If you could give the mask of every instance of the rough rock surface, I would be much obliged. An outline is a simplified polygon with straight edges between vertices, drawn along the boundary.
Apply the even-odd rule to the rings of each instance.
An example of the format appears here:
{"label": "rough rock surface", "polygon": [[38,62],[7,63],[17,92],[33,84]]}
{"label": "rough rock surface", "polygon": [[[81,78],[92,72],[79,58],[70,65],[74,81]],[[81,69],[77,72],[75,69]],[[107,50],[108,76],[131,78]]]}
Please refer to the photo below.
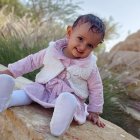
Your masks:
{"label": "rough rock surface", "polygon": [[[56,139],[65,140],[110,140],[136,140],[138,139],[125,131],[121,128],[112,123],[105,120],[102,120],[105,122],[106,126],[105,128],[100,128],[87,121],[84,125],[78,125],[74,122],[72,123],[70,128],[66,133],[66,134],[60,137],[55,137],[50,134],[50,132],[49,125],[53,110],[51,109],[46,109],[35,103],[28,106],[16,107],[12,107],[5,111],[0,114],[0,140],[58,140]],[[25,84],[32,82],[22,77],[20,77],[16,79],[16,88],[19,88]],[[0,70],[5,69],[3,68],[6,68],[1,65],[0,66]]]}
{"label": "rough rock surface", "polygon": [[[116,75],[116,79],[125,87],[126,91],[126,97],[124,100],[124,104],[121,106],[126,108],[122,109],[128,114],[129,114],[135,119],[139,121],[140,121],[140,109],[139,111],[140,105],[140,30],[130,35],[123,41],[114,46],[108,54],[101,55],[99,59],[99,60],[103,61],[101,62],[105,67],[102,73],[102,78],[112,74],[113,76],[114,74]],[[131,99],[126,101],[126,98],[127,98]]]}
{"label": "rough rock surface", "polygon": [[91,124],[90,122],[87,122],[83,125],[78,125],[73,122],[70,128],[65,135],[58,138],[51,136],[49,128],[49,124],[52,114],[52,110],[50,109],[45,109],[38,105],[34,104],[30,105],[31,106],[15,107],[11,108],[4,112],[0,115],[0,140],[53,140],[57,139],[70,140],[94,140],[92,139],[99,140],[137,140],[133,136],[129,134],[125,131],[119,127],[105,120],[103,121],[106,123],[106,127],[103,129]]}
{"label": "rough rock surface", "polygon": [[131,123],[131,121],[135,121],[138,123],[133,124],[133,128],[137,134],[137,138],[138,136],[140,139],[140,30],[128,36],[124,41],[120,42],[114,46],[113,47],[108,53],[104,53],[103,55],[100,55],[98,59],[101,66],[101,76],[103,80],[103,78],[114,77],[112,78],[118,80],[119,84],[125,89],[124,97],[118,100],[120,106],[124,112],[131,116],[131,120],[128,121]]}
{"label": "rough rock surface", "polygon": [[111,52],[118,51],[118,50],[127,51],[131,51],[140,52],[140,30],[138,31],[137,32],[130,35],[123,41],[114,46],[111,50]]}

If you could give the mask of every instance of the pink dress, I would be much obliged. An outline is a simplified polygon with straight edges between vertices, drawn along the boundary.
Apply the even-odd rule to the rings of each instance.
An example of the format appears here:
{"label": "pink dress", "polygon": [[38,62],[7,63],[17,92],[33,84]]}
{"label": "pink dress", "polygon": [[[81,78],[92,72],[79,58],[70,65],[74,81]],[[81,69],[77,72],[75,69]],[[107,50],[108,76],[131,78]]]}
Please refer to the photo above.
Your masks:
{"label": "pink dress", "polygon": [[[57,76],[56,77],[45,84],[35,82],[27,85],[23,88],[30,98],[34,101],[46,108],[55,107],[55,102],[58,96],[63,92],[69,92],[73,94],[74,94],[74,90],[70,87],[68,82],[66,78],[66,70],[62,72]],[[77,99],[78,103],[77,109],[73,118],[81,124],[85,122],[86,121],[87,111],[96,112],[98,112],[102,113],[104,100],[103,99],[103,90],[102,81],[97,67],[94,67],[90,76],[88,80],[87,80],[89,92],[89,103],[88,105],[84,104],[85,100],[81,99],[75,95]],[[12,64],[8,64],[8,68],[15,78],[19,76],[21,76],[26,73],[28,73],[43,66],[43,61],[46,50],[47,49],[45,49],[33,54],[32,54]],[[86,61],[89,61],[88,57],[83,59],[71,59],[65,56],[64,55],[62,49],[67,46],[67,41],[66,39],[62,39],[55,42],[56,54],[56,58],[60,59],[64,66],[67,67],[71,65],[76,64],[82,63],[82,65],[86,65]]]}

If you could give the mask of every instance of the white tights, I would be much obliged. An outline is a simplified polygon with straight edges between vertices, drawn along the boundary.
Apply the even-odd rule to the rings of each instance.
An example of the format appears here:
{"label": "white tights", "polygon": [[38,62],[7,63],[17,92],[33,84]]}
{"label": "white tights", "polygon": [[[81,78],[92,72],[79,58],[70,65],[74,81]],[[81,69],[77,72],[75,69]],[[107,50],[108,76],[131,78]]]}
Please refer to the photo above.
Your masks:
{"label": "white tights", "polygon": [[[72,94],[68,92],[64,92],[60,94],[56,101],[56,102],[52,118],[50,124],[50,126],[51,134],[55,136],[59,136],[65,133],[66,131],[69,127],[71,122],[72,122],[77,105],[77,101],[76,97]],[[29,97],[24,90],[15,90],[13,91],[15,84],[14,78],[13,78],[10,76],[3,74],[1,75],[0,76],[0,112],[12,106],[16,106],[27,105],[31,103],[32,101]]]}
{"label": "white tights", "polygon": [[0,76],[0,112],[1,112],[6,109],[12,106],[14,106],[27,105],[31,103],[32,101],[29,97],[25,92],[24,90],[15,90],[13,91],[15,85],[15,81],[13,77],[12,79],[12,77],[8,75],[3,74],[1,75]]}
{"label": "white tights", "polygon": [[52,118],[50,123],[50,127],[51,133],[55,136],[59,136],[65,133],[66,131],[69,127],[71,122],[72,122],[77,105],[77,100],[75,96],[68,92],[64,92],[60,94],[57,99],[56,102]]}
{"label": "white tights", "polygon": [[12,92],[11,99],[8,107],[17,106],[27,105],[31,104],[32,101],[29,97],[24,90],[16,90]]}

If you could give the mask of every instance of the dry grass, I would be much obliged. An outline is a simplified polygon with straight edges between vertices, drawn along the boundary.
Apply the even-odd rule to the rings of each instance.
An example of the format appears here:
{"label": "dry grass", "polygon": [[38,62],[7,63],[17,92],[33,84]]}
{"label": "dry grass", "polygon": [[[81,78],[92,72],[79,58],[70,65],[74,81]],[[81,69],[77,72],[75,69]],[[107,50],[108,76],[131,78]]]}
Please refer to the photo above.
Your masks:
{"label": "dry grass", "polygon": [[62,27],[57,23],[54,22],[52,25],[52,22],[40,21],[36,22],[33,20],[32,19],[32,15],[28,13],[21,18],[14,15],[14,10],[7,14],[4,13],[6,13],[7,5],[0,10],[0,37],[7,39],[13,37],[11,38],[17,39],[21,41],[21,43],[20,47],[29,47],[34,46],[37,42],[48,41],[54,40],[63,36],[64,36],[64,27]]}

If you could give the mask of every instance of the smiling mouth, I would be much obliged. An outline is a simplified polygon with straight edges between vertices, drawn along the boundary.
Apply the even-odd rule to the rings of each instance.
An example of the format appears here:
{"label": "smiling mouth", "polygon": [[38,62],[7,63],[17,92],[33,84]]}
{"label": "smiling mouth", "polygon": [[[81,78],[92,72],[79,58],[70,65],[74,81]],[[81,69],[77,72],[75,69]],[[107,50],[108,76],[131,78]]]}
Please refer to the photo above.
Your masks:
{"label": "smiling mouth", "polygon": [[79,51],[76,47],[76,51],[81,54],[83,54],[83,51]]}

